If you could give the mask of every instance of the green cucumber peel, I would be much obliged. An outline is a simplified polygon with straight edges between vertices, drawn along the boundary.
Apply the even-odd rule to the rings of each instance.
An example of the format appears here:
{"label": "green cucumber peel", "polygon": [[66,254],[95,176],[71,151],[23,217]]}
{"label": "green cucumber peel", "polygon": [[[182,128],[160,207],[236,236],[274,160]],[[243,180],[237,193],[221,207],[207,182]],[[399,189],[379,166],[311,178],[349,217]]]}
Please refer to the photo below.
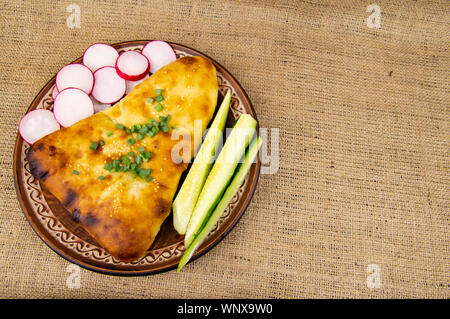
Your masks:
{"label": "green cucumber peel", "polygon": [[202,144],[180,189],[172,205],[173,211],[173,222],[175,230],[180,234],[185,234],[190,219],[195,207],[196,203],[213,163],[216,151],[220,145],[228,114],[231,102],[231,92],[228,90]]}
{"label": "green cucumber peel", "polygon": [[261,138],[257,136],[250,146],[245,156],[244,162],[239,165],[231,182],[224,193],[222,198],[213,211],[208,220],[200,232],[186,249],[178,265],[177,272],[179,272],[189,261],[198,248],[203,242],[219,220],[226,208],[241,186],[257,155],[262,142]]}
{"label": "green cucumber peel", "polygon": [[187,227],[184,241],[186,246],[189,246],[196,235],[200,232],[201,228],[212,209],[214,204],[223,193],[226,187],[234,174],[235,170],[243,156],[248,145],[254,136],[257,123],[255,119],[250,114],[243,114],[238,121],[228,137],[205,182],[190,219]]}

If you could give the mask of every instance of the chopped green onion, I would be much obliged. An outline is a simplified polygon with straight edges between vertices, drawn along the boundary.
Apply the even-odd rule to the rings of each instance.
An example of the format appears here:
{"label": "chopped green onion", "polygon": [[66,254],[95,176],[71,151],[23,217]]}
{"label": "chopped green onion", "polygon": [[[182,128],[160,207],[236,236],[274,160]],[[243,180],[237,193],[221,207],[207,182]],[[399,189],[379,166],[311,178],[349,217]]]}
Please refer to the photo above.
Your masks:
{"label": "chopped green onion", "polygon": [[141,162],[141,157],[139,156],[138,155],[135,159],[135,162],[138,166]]}
{"label": "chopped green onion", "polygon": [[131,138],[127,140],[127,142],[129,145],[133,145],[136,141],[136,139],[132,138]]}
{"label": "chopped green onion", "polygon": [[139,170],[139,174],[141,177],[145,177],[151,174],[151,169],[141,169]]}
{"label": "chopped green onion", "polygon": [[153,104],[154,99],[150,97],[147,99],[147,103],[151,104],[152,102]]}
{"label": "chopped green onion", "polygon": [[73,174],[75,175],[79,175],[79,171],[75,170],[73,170]]}
{"label": "chopped green onion", "polygon": [[116,124],[116,125],[119,129],[124,130],[126,130],[126,127],[123,125],[119,123]]}
{"label": "chopped green onion", "polygon": [[161,110],[163,109],[161,104],[160,103],[156,104],[155,109],[157,112],[163,111]]}
{"label": "chopped green onion", "polygon": [[145,148],[142,146],[137,149],[139,153],[141,153],[145,151]]}
{"label": "chopped green onion", "polygon": [[118,169],[120,165],[120,161],[116,159],[116,160],[113,161],[113,165],[114,169],[118,170],[116,169]]}
{"label": "chopped green onion", "polygon": [[163,90],[161,89],[156,89],[155,94],[157,95],[161,95]]}
{"label": "chopped green onion", "polygon": [[131,129],[128,129],[127,127],[126,132],[126,133],[131,134],[132,133]]}
{"label": "chopped green onion", "polygon": [[150,119],[149,122],[152,126],[158,126],[159,124],[156,120],[152,119]]}
{"label": "chopped green onion", "polygon": [[143,135],[140,133],[138,133],[136,137],[139,141],[140,140],[144,139],[144,135]]}
{"label": "chopped green onion", "polygon": [[157,95],[159,96],[156,96],[155,100],[158,102],[160,102],[164,99],[162,95]]}
{"label": "chopped green onion", "polygon": [[98,176],[99,181],[100,180],[104,180],[104,176]]}
{"label": "chopped green onion", "polygon": [[149,131],[147,130],[149,130],[147,126],[145,126],[139,129],[139,134],[144,135]]}
{"label": "chopped green onion", "polygon": [[125,155],[124,154],[121,158],[122,163],[125,164],[125,165],[130,163],[130,159]]}
{"label": "chopped green onion", "polygon": [[105,163],[104,169],[109,171],[112,170],[113,167],[111,163],[107,163],[106,165]]}
{"label": "chopped green onion", "polygon": [[110,131],[105,134],[108,136],[108,137],[114,134],[113,133],[113,132]]}
{"label": "chopped green onion", "polygon": [[90,146],[90,149],[93,150],[97,150],[98,146],[98,144],[94,142],[92,142]]}
{"label": "chopped green onion", "polygon": [[135,157],[135,156],[134,152],[128,152],[128,155],[131,157]]}
{"label": "chopped green onion", "polygon": [[168,132],[169,131],[169,127],[165,124],[161,127],[161,130],[164,132]]}
{"label": "chopped green onion", "polygon": [[148,159],[152,157],[152,153],[149,151],[145,152],[141,155],[146,159]]}
{"label": "chopped green onion", "polygon": [[99,143],[102,147],[103,146],[105,145],[105,142],[102,140],[100,140]]}
{"label": "chopped green onion", "polygon": [[150,176],[148,176],[144,179],[148,182],[150,182],[152,179],[152,177]]}

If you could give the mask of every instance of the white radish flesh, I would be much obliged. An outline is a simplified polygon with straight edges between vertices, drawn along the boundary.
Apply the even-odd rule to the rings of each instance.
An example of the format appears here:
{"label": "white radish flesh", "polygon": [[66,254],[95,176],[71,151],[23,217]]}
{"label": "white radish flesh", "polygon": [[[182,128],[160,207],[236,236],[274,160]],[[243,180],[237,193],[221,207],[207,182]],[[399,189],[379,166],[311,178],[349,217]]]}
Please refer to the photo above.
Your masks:
{"label": "white radish flesh", "polygon": [[94,114],[94,108],[93,103],[90,97],[83,91],[79,89],[73,88],[69,88],[60,92],[55,100],[53,110],[55,118],[61,126],[66,127],[70,126],[81,120]]}
{"label": "white radish flesh", "polygon": [[151,41],[144,46],[142,50],[142,54],[147,57],[150,63],[150,73],[155,73],[159,69],[164,66],[176,60],[176,55],[174,51],[171,46],[167,43],[163,41]]}
{"label": "white radish flesh", "polygon": [[111,104],[106,104],[98,102],[96,99],[91,96],[90,97],[93,103],[94,109],[94,113],[97,113],[101,111],[110,107],[111,107]]}
{"label": "white radish flesh", "polygon": [[128,94],[132,91],[134,87],[141,83],[150,76],[147,74],[143,79],[136,81],[126,81],[126,94]]}
{"label": "white radish flesh", "polygon": [[75,63],[67,65],[60,69],[56,76],[56,82],[57,90],[60,92],[67,88],[77,88],[83,91],[88,94],[90,94],[93,88],[94,84],[94,78],[93,74],[89,68],[82,64]]}
{"label": "white radish flesh", "polygon": [[26,114],[21,120],[19,124],[19,132],[22,137],[27,143],[32,144],[43,137],[51,133],[60,129],[60,126],[56,120],[52,112],[48,110],[42,109],[37,109],[39,110],[34,110]]}
{"label": "white radish flesh", "polygon": [[116,61],[119,55],[116,49],[108,44],[100,43],[96,43],[87,48],[83,56],[83,64],[87,66],[93,73],[100,68],[106,66],[115,66]]}
{"label": "white radish flesh", "polygon": [[101,103],[110,104],[114,103],[121,99],[125,93],[126,89],[126,81],[118,75],[114,67],[104,67],[97,70],[94,74],[95,80],[95,84],[92,92],[92,96]]}
{"label": "white radish flesh", "polygon": [[60,93],[59,92],[56,86],[56,85],[55,85],[52,90],[52,94],[51,95],[53,100],[55,100],[56,96]]}
{"label": "white radish flesh", "polygon": [[126,80],[132,81],[136,81],[141,79],[145,77],[148,73],[150,68],[150,64],[148,60],[145,56],[138,52],[134,51],[126,51],[118,57],[115,65],[118,75]]}

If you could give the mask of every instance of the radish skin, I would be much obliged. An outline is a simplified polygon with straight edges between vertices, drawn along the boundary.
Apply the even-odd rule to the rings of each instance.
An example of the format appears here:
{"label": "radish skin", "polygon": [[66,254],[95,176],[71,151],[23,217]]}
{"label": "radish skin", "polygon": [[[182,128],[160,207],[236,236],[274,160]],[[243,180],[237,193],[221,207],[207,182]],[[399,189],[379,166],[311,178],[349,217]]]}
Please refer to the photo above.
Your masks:
{"label": "radish skin", "polygon": [[151,41],[146,44],[141,51],[144,56],[146,56],[150,63],[150,73],[155,73],[159,69],[164,66],[176,60],[176,55],[173,49],[167,42],[157,40],[155,41]]}
{"label": "radish skin", "polygon": [[148,73],[150,68],[150,64],[149,60],[145,56],[138,52],[134,51],[127,51],[119,55],[116,62],[115,67],[117,72],[119,76],[126,80],[132,81],[136,81],[140,80],[145,77]]}
{"label": "radish skin", "polygon": [[83,56],[83,64],[87,66],[93,73],[100,68],[106,66],[115,66],[116,61],[119,55],[116,49],[109,44],[101,43],[95,43],[87,48]]}
{"label": "radish skin", "polygon": [[56,99],[55,99],[53,111],[56,120],[61,126],[66,127],[70,126],[83,119],[94,114],[94,108],[93,103],[90,97],[83,91],[77,88],[67,88],[59,93]]}
{"label": "radish skin", "polygon": [[74,63],[65,66],[59,70],[56,76],[56,86],[58,91],[60,92],[67,88],[77,88],[83,91],[88,94],[90,94],[93,88],[94,84],[94,76],[90,69],[84,65],[78,63]]}
{"label": "radish skin", "polygon": [[57,85],[55,85],[52,90],[52,94],[51,95],[53,100],[55,100],[57,95],[59,94],[59,92],[56,86]]}
{"label": "radish skin", "polygon": [[19,132],[21,136],[28,144],[32,144],[43,137],[60,129],[60,125],[58,123],[55,119],[52,112],[48,110],[44,109],[38,109],[30,112],[25,115],[21,120],[19,124]]}
{"label": "radish skin", "polygon": [[92,96],[98,101],[102,103],[108,104],[112,104],[118,101],[122,98],[126,91],[126,81],[117,74],[115,67],[103,67],[94,72],[95,84],[92,92]]}

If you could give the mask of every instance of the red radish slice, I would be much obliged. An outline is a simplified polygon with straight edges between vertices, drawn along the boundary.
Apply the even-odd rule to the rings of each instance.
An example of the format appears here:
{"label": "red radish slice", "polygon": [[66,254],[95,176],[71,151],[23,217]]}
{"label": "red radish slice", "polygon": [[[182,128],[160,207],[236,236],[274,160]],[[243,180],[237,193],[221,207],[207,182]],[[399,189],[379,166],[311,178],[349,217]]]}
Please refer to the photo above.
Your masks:
{"label": "red radish slice", "polygon": [[60,93],[59,92],[56,86],[56,85],[55,85],[52,90],[52,94],[51,95],[53,100],[55,100],[56,96]]}
{"label": "red radish slice", "polygon": [[43,137],[51,133],[60,129],[60,126],[56,120],[52,112],[48,110],[44,109],[38,109],[30,112],[25,115],[21,120],[19,124],[19,132],[22,137],[27,143],[32,144]]}
{"label": "red radish slice", "polygon": [[97,113],[101,111],[110,107],[111,107],[111,104],[106,104],[98,102],[94,97],[90,96],[91,99],[93,103],[94,109],[94,113]]}
{"label": "red radish slice", "polygon": [[133,81],[137,81],[145,77],[148,73],[150,68],[150,64],[148,60],[145,56],[138,52],[134,51],[126,51],[118,56],[115,66],[118,74],[118,75],[126,80]]}
{"label": "red radish slice", "polygon": [[93,103],[90,97],[83,91],[79,89],[75,88],[67,88],[59,93],[55,100],[54,105],[53,112],[56,120],[61,126],[66,127],[70,126],[81,120],[94,114],[94,110]]}
{"label": "red radish slice", "polygon": [[155,73],[159,69],[164,66],[176,60],[176,55],[174,51],[171,46],[167,43],[163,41],[151,41],[144,46],[141,52],[145,56],[146,56],[150,63],[150,73]]}
{"label": "red radish slice", "polygon": [[82,64],[75,63],[67,65],[60,69],[56,76],[56,85],[59,92],[60,92],[67,88],[77,88],[83,91],[88,94],[90,94],[93,88],[94,84],[94,78],[93,74],[89,68]]}
{"label": "red radish slice", "polygon": [[96,43],[87,48],[83,56],[83,64],[87,66],[93,73],[100,68],[106,66],[115,66],[116,61],[119,55],[116,49],[108,44],[100,43]]}
{"label": "red radish slice", "polygon": [[132,91],[135,86],[143,82],[143,81],[149,77],[148,73],[143,79],[136,81],[126,81],[126,94],[128,94]]}
{"label": "red radish slice", "polygon": [[126,81],[118,75],[115,68],[107,66],[108,67],[103,67],[94,72],[95,84],[92,92],[92,96],[98,101],[102,103],[108,104],[112,104],[120,100],[125,93],[126,89]]}

